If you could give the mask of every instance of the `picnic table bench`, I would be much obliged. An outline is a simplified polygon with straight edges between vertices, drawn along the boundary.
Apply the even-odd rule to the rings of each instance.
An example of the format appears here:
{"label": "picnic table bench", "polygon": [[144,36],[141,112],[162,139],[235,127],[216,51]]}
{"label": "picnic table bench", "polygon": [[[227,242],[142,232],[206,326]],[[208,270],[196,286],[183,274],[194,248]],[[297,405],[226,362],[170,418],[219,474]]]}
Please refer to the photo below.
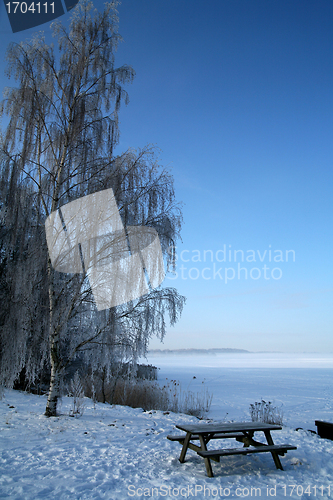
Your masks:
{"label": "picnic table bench", "polygon": [[[210,460],[219,462],[221,456],[242,455],[267,452],[271,453],[273,459],[277,469],[283,470],[279,456],[283,456],[288,450],[294,450],[298,448],[289,444],[275,445],[271,436],[270,431],[275,430],[282,430],[281,426],[257,422],[242,422],[240,423],[212,424],[188,425],[176,425],[177,428],[185,432],[186,434],[174,436],[169,434],[167,438],[172,441],[177,441],[182,444],[182,448],[179,460],[183,464],[188,449],[191,449],[204,459],[207,473],[209,477],[213,477],[213,474]],[[233,437],[237,441],[243,443],[244,447],[232,448],[225,448],[208,450],[207,445],[209,441],[219,439],[229,439]],[[268,444],[259,442],[253,439],[254,433],[260,431],[264,432]],[[200,446],[192,442],[198,440],[200,441]]]}

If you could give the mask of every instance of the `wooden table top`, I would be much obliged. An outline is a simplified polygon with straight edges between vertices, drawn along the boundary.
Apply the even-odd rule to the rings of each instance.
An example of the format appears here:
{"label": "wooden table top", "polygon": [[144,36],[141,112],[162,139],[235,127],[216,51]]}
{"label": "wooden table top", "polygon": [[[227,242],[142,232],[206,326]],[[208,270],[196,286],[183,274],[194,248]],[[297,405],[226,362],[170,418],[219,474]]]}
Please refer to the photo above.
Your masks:
{"label": "wooden table top", "polygon": [[257,422],[232,422],[234,423],[213,424],[183,425],[175,425],[179,429],[194,434],[221,433],[246,432],[247,431],[260,431],[281,430],[283,427],[276,425]]}

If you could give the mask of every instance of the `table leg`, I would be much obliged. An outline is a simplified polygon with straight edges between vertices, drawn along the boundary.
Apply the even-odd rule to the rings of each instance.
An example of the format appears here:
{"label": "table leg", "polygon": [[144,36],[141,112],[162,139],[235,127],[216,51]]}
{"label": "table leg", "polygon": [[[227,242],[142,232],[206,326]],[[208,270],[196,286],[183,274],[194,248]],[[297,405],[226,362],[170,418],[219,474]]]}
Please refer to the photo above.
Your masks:
{"label": "table leg", "polygon": [[255,446],[253,447],[259,446],[263,446],[264,443],[259,442],[254,440],[253,438],[254,434],[254,431],[245,432],[244,430],[244,436],[241,438],[236,438],[237,441],[244,443],[244,447]]}
{"label": "table leg", "polygon": [[[204,458],[207,473],[208,477],[214,477],[213,474],[210,459],[207,457]],[[202,435],[199,435],[200,442],[202,451],[207,451],[206,443]]]}
{"label": "table leg", "polygon": [[182,449],[179,460],[182,463],[184,463],[186,454],[190,440],[191,436],[191,433],[189,432],[187,432],[184,441]]}
{"label": "table leg", "polygon": [[[275,463],[277,469],[283,470],[283,468],[281,462],[277,453],[275,452],[271,452],[271,454]],[[267,431],[264,431],[268,445],[274,445],[274,443],[269,430],[265,430]]]}

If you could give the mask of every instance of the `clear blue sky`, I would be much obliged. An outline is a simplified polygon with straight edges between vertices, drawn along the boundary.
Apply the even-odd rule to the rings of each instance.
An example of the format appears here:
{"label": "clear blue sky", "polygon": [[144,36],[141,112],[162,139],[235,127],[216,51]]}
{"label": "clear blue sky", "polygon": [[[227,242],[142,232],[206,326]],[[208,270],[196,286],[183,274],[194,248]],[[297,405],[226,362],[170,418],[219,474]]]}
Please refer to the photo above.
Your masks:
{"label": "clear blue sky", "polygon": [[[333,4],[330,0],[274,0],[124,0],[119,8],[120,32],[124,40],[118,51],[117,64],[132,64],[137,76],[128,90],[131,103],[120,112],[121,138],[118,151],[153,143],[161,148],[161,162],[172,169],[178,201],[184,202],[183,242],[178,247],[178,278],[167,277],[164,284],[175,287],[188,298],[183,315],[176,327],[169,329],[163,345],[153,340],[150,348],[189,348],[232,347],[253,350],[303,351],[333,352],[332,304],[333,292],[332,278],[333,96]],[[2,3],[0,7],[0,36],[3,49],[11,39],[17,41],[31,35],[32,30],[12,35]]]}

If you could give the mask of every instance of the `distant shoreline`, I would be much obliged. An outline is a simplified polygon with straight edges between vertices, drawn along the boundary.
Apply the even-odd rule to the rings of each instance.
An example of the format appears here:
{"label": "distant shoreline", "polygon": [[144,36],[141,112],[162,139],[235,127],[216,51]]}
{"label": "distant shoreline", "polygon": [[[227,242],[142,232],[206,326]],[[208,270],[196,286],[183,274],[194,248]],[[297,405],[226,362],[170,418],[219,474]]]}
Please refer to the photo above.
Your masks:
{"label": "distant shoreline", "polygon": [[152,349],[145,358],[145,361],[150,363],[164,370],[167,376],[175,377],[178,369],[205,371],[212,369],[232,369],[236,368],[245,369],[295,369],[333,369],[333,353],[283,352],[260,352],[248,351],[244,349],[229,349],[225,348],[205,349],[191,349]]}
{"label": "distant shoreline", "polygon": [[224,353],[249,353],[252,352],[244,349],[226,348],[222,348],[200,349],[191,348],[187,349],[153,349],[148,351],[148,356],[149,354],[158,355],[190,355],[207,354],[212,355]]}
{"label": "distant shoreline", "polygon": [[296,352],[272,351],[251,351],[243,349],[231,348],[211,348],[207,349],[193,348],[186,349],[152,349],[148,351],[147,355],[165,356],[166,355],[183,355],[187,356],[196,355],[206,355],[229,354],[256,354],[254,355],[263,354],[274,354],[289,355],[294,354],[298,355],[302,354],[309,355],[314,354],[318,355],[327,354],[333,354],[333,352],[326,352],[324,353],[319,351],[315,352],[300,351]]}

